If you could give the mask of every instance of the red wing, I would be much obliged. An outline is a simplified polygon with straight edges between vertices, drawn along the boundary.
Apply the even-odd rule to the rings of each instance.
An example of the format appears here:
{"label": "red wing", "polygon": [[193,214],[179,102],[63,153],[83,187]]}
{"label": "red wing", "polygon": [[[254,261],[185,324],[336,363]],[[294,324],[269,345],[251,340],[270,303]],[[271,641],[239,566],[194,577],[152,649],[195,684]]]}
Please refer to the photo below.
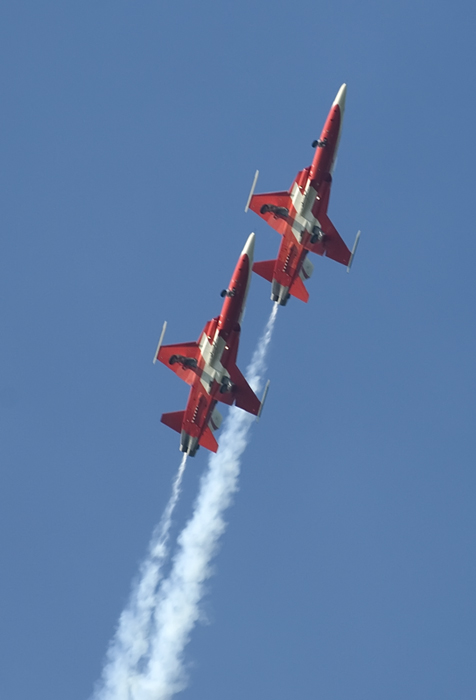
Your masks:
{"label": "red wing", "polygon": [[250,202],[249,207],[252,210],[262,218],[279,233],[283,235],[288,224],[288,216],[292,205],[291,198],[288,192],[276,192],[272,193],[268,193],[253,195]]}
{"label": "red wing", "polygon": [[234,393],[233,392],[228,392],[216,394],[215,397],[220,402],[230,406],[233,405],[235,397]]}
{"label": "red wing", "polygon": [[231,380],[235,386],[234,387],[233,393],[236,400],[236,406],[254,415],[258,415],[261,404],[258,398],[251,388],[243,375],[236,365],[233,365],[228,368]]}
{"label": "red wing", "polygon": [[173,345],[166,345],[161,347],[157,356],[157,359],[167,366],[188,384],[192,384],[196,375],[196,369],[200,355],[199,345],[195,342],[190,342]]}
{"label": "red wing", "polygon": [[322,229],[326,236],[326,240],[322,243],[319,242],[313,245],[307,246],[310,251],[322,255],[324,251],[326,256],[342,264],[347,266],[349,262],[351,254],[345,243],[328,217],[321,215],[320,221]]}

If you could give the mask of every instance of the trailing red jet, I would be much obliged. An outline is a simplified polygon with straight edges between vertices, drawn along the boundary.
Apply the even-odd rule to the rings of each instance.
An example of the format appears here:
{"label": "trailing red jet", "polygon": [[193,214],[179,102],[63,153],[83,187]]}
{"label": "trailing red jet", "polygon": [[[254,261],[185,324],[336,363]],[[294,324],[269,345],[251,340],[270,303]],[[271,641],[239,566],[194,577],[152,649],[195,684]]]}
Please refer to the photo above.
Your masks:
{"label": "trailing red jet", "polygon": [[289,191],[253,195],[258,175],[257,171],[245,210],[251,209],[283,236],[277,259],[255,263],[252,270],[272,283],[272,300],[284,306],[291,295],[307,303],[309,295],[304,283],[313,273],[313,265],[307,257],[309,251],[326,256],[350,268],[356,249],[360,232],[358,233],[351,253],[335,228],[327,214],[332,178],[342,127],[347,86],[343,83],[334,101],[319,139],[312,144],[316,151],[311,165],[298,173]]}
{"label": "trailing red jet", "polygon": [[197,342],[191,342],[174,345],[161,346],[165,330],[165,323],[154,360],[161,361],[192,387],[185,411],[162,414],[161,419],[163,423],[181,434],[180,450],[193,457],[200,445],[214,452],[218,451],[218,444],[213,433],[220,426],[222,418],[216,407],[218,401],[230,405],[234,403],[240,408],[259,417],[264,400],[260,402],[236,364],[241,327],[249,285],[251,280],[255,237],[253,232],[249,237],[239,259],[228,288],[220,293],[224,300],[221,314],[207,323]]}

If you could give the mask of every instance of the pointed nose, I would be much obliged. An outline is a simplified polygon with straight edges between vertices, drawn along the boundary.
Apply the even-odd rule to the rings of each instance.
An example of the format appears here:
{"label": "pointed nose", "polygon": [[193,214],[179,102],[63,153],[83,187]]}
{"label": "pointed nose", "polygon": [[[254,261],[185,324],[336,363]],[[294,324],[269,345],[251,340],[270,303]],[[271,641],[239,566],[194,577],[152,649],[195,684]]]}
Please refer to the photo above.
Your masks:
{"label": "pointed nose", "polygon": [[254,253],[255,235],[254,233],[251,233],[247,240],[247,241],[242,251],[241,255],[248,255],[248,256],[250,263],[250,268],[253,262]]}
{"label": "pointed nose", "polygon": [[338,105],[340,109],[341,113],[342,116],[344,112],[346,97],[347,85],[344,83],[340,88],[337,94],[332,106]]}

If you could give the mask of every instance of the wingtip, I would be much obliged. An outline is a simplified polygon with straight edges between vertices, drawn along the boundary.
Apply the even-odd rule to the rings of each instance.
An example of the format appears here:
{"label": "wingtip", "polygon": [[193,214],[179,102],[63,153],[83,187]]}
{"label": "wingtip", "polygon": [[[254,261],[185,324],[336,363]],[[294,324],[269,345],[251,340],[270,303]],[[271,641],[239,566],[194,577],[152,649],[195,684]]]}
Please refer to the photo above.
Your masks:
{"label": "wingtip", "polygon": [[163,325],[162,331],[159,340],[155,354],[153,360],[153,364],[155,364],[158,358],[158,354],[163,341],[167,326],[167,321],[165,321]]}
{"label": "wingtip", "polygon": [[248,198],[245,208],[245,214],[249,209],[249,205],[253,196],[257,181],[259,174],[259,170],[256,170],[253,181]]}
{"label": "wingtip", "polygon": [[260,419],[264,406],[268,392],[270,384],[270,380],[268,380],[265,386],[262,399],[260,403],[260,407],[258,413],[257,412],[256,422]]}
{"label": "wingtip", "polygon": [[360,229],[357,233],[356,237],[351,254],[347,268],[347,273],[349,273],[352,265],[355,254],[357,249],[361,234],[361,233]]}

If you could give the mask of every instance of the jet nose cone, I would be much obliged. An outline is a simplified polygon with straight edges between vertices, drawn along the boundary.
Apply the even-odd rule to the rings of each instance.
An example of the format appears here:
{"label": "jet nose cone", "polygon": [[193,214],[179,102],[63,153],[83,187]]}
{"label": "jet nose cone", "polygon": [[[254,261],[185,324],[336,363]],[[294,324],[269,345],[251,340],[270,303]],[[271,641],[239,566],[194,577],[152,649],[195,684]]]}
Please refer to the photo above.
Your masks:
{"label": "jet nose cone", "polygon": [[250,263],[251,264],[252,264],[254,255],[255,233],[251,233],[247,240],[247,241],[242,251],[241,255],[248,255]]}
{"label": "jet nose cone", "polygon": [[344,83],[340,88],[334,101],[333,106],[338,105],[340,108],[341,114],[343,114],[345,107],[347,85]]}

